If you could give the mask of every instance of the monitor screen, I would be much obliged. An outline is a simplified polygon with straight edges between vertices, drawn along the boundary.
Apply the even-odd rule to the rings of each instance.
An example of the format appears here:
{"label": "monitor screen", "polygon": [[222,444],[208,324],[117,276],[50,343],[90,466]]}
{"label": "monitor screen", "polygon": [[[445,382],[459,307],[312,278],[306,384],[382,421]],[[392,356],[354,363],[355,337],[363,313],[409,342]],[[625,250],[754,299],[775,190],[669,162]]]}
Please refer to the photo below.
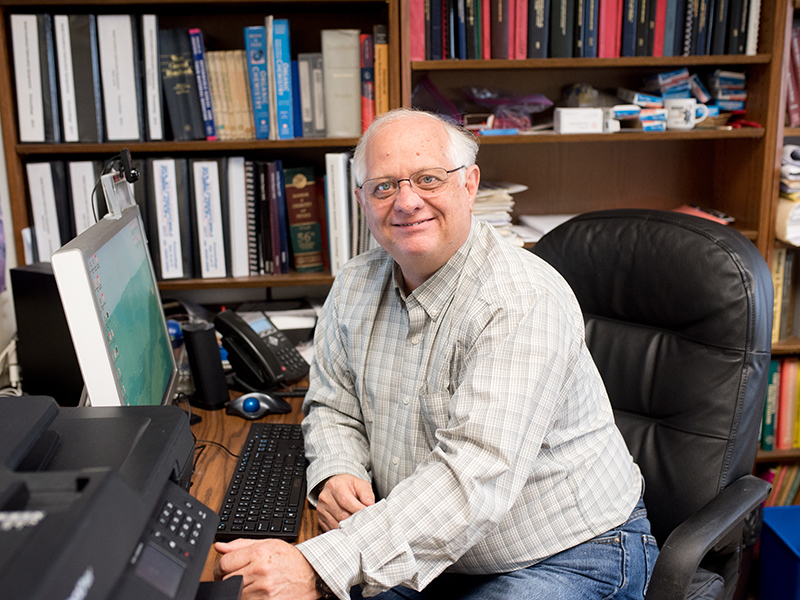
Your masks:
{"label": "monitor screen", "polygon": [[58,250],[52,257],[52,266],[91,406],[122,405],[155,405],[171,402],[178,371],[174,357],[138,206],[134,205],[122,211],[119,218],[105,217]]}

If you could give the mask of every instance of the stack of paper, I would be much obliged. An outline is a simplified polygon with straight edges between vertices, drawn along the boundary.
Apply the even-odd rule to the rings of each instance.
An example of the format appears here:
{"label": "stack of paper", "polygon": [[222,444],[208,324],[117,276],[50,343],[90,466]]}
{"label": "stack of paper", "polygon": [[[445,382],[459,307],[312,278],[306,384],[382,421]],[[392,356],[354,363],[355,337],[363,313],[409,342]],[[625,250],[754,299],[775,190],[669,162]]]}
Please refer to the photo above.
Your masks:
{"label": "stack of paper", "polygon": [[521,215],[519,218],[520,224],[514,228],[523,238],[527,242],[536,242],[544,235],[559,225],[576,216],[575,214],[552,214],[548,215]]}
{"label": "stack of paper", "polygon": [[780,185],[780,195],[776,217],[776,237],[782,241],[796,246],[800,244],[800,146],[786,144],[783,149]]}
{"label": "stack of paper", "polygon": [[512,229],[511,220],[511,213],[514,206],[514,202],[512,194],[519,193],[528,189],[525,185],[503,182],[493,182],[481,181],[473,209],[475,217],[493,226],[504,239],[517,246],[522,246],[524,242]]}

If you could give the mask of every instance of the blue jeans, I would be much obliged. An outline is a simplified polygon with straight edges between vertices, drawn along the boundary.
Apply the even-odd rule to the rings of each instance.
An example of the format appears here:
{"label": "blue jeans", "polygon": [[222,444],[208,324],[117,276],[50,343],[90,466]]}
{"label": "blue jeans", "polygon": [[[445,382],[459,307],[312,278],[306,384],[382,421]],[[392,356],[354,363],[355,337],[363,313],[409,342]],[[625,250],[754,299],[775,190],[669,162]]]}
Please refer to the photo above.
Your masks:
{"label": "blue jeans", "polygon": [[[468,575],[443,573],[420,592],[399,586],[375,596],[375,600],[495,600],[508,599],[521,600],[536,599],[559,600],[622,600],[643,599],[658,553],[656,540],[650,533],[650,525],[642,498],[625,523],[594,538],[550,557],[531,566],[514,572],[494,575]],[[351,599],[362,600],[360,587],[351,589]]]}

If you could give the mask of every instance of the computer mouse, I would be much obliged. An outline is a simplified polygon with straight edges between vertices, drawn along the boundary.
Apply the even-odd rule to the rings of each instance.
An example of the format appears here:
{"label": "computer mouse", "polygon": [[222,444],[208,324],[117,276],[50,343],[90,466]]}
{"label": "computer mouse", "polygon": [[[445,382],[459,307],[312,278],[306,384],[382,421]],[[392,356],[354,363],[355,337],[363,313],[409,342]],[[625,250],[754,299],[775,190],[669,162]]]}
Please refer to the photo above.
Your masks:
{"label": "computer mouse", "polygon": [[292,408],[290,404],[285,400],[269,394],[261,392],[255,392],[243,395],[227,403],[226,408],[226,413],[242,417],[249,420],[253,420],[269,414],[285,414],[291,412]]}

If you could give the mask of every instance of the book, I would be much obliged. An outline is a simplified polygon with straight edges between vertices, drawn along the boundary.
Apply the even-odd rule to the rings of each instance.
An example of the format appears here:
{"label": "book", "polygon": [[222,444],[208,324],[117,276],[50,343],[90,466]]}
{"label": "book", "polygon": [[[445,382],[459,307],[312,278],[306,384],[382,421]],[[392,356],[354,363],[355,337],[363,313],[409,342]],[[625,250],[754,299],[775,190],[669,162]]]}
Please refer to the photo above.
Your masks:
{"label": "book", "polygon": [[291,62],[291,72],[293,115],[293,131],[296,138],[303,138],[303,129],[302,110],[300,94],[299,71],[298,61],[294,58]]}
{"label": "book", "polygon": [[649,47],[650,33],[648,16],[649,6],[656,0],[638,0],[637,6],[636,23],[636,41],[635,56],[649,56]]}
{"label": "book", "polygon": [[294,139],[294,125],[292,91],[291,70],[290,36],[288,19],[273,19],[273,38],[274,54],[276,113],[278,139]]}
{"label": "book", "polygon": [[489,0],[490,7],[491,55],[491,59],[509,59],[510,28],[509,6],[515,0]]}
{"label": "book", "polygon": [[375,92],[375,115],[378,116],[389,111],[390,107],[389,94],[389,51],[387,26],[380,24],[373,27],[374,56]]}
{"label": "book", "polygon": [[[252,139],[254,135],[254,122],[252,110],[251,93],[247,84],[246,50],[228,50],[223,53],[224,60],[223,83],[229,95],[227,101],[231,124],[231,139],[238,140]],[[272,121],[269,128],[272,133]]]}
{"label": "book", "polygon": [[599,0],[585,0],[583,4],[584,5],[583,14],[582,45],[583,56],[587,58],[596,58],[598,55],[598,38],[599,16]]}
{"label": "book", "polygon": [[327,29],[321,31],[321,37],[323,60],[323,73],[325,97],[325,119],[328,138],[344,137],[357,138],[361,135],[360,80],[360,56],[359,45],[360,31],[355,29]]}
{"label": "book", "polygon": [[747,24],[745,46],[744,54],[753,56],[757,54],[758,46],[758,37],[760,21],[761,0],[750,0],[749,9],[747,17]]}
{"label": "book", "polygon": [[245,160],[244,166],[245,172],[245,181],[247,228],[248,266],[249,276],[256,276],[263,273],[263,269],[260,265],[260,250],[258,246],[259,240],[258,234],[259,226],[259,217],[256,188],[256,163],[252,160]]}
{"label": "book", "polygon": [[679,0],[667,0],[666,14],[665,19],[664,37],[663,56],[675,56],[675,45],[676,27],[678,20]]}
{"label": "book", "polygon": [[548,46],[550,23],[550,0],[535,0],[529,4],[528,15],[528,31],[527,58],[546,58],[548,54]]}
{"label": "book", "polygon": [[97,20],[99,57],[104,107],[106,137],[108,141],[143,141],[144,123],[139,56],[138,29],[136,22],[131,15],[98,15]]}
{"label": "book", "polygon": [[444,58],[443,37],[444,24],[443,13],[443,4],[445,4],[445,0],[426,0],[429,4],[429,10],[426,11],[426,17],[429,18],[429,24],[426,31],[426,43],[429,38],[430,43],[426,45],[426,60],[441,60]]}
{"label": "book", "polygon": [[201,278],[225,278],[228,274],[226,267],[226,248],[223,218],[222,195],[228,191],[222,184],[223,179],[220,172],[220,164],[218,160],[190,159],[193,196],[193,238],[195,247],[194,258],[199,260],[200,274]]}
{"label": "book", "polygon": [[187,27],[159,30],[160,56],[160,68],[163,91],[173,139],[181,141],[190,140],[202,140],[206,138],[202,111],[194,68],[194,59]]}
{"label": "book", "polygon": [[655,18],[652,24],[652,45],[651,56],[658,57],[664,56],[664,49],[666,33],[666,17],[668,0],[655,0]]}
{"label": "book", "polygon": [[[491,29],[490,25],[491,21],[491,0],[481,0],[481,4],[479,13],[481,21],[481,41],[482,59],[487,60],[491,58]],[[549,27],[549,22],[547,26]]]}
{"label": "book", "polygon": [[289,251],[289,241],[285,199],[283,168],[282,160],[278,159],[267,163],[269,178],[270,220],[272,227],[271,231],[274,267],[274,273],[288,274],[290,268]]}
{"label": "book", "polygon": [[36,254],[39,262],[50,262],[51,255],[73,237],[72,218],[67,195],[64,165],[59,161],[27,163],[26,168],[29,201],[34,232]]}
{"label": "book", "polygon": [[[514,28],[513,43],[513,59],[523,59],[527,58],[528,38],[528,24],[529,0],[514,0],[514,19],[510,25]],[[511,50],[509,53],[512,56]],[[598,0],[591,0],[595,2]]]}
{"label": "book", "polygon": [[214,113],[206,66],[205,49],[202,32],[199,28],[191,28],[188,30],[193,56],[194,73],[196,78],[202,116],[204,124],[205,139],[211,141],[216,140],[217,138],[214,120]]}
{"label": "book", "polygon": [[98,161],[84,160],[82,161],[72,161],[67,164],[67,172],[69,183],[69,191],[71,210],[75,235],[79,235],[97,221],[98,216],[95,211],[94,204],[94,190],[102,171],[102,163]]}
{"label": "book", "polygon": [[188,163],[186,159],[166,158],[147,158],[148,172],[151,177],[148,193],[150,231],[149,236],[153,264],[158,280],[193,278],[194,274],[192,251],[192,238]]}
{"label": "book", "polygon": [[748,0],[730,0],[728,34],[726,42],[726,54],[743,54],[745,49],[747,18],[748,16]]}
{"label": "book", "polygon": [[96,19],[94,15],[53,15],[62,127],[62,138],[64,142],[74,142],[95,143],[104,141],[104,127]]}
{"label": "book", "polygon": [[725,54],[726,41],[728,26],[728,17],[730,0],[715,0],[712,16],[710,54],[719,55]]}
{"label": "book", "polygon": [[273,23],[274,17],[268,14],[265,18],[266,44],[267,50],[266,62],[267,64],[267,73],[269,104],[270,125],[269,140],[278,140],[277,109],[277,101],[275,85],[274,34]]}
{"label": "book", "polygon": [[568,58],[573,56],[574,48],[575,8],[575,2],[580,0],[551,0],[550,24],[549,39],[549,49],[548,56],[554,58]]}
{"label": "book", "polygon": [[781,292],[781,305],[779,313],[780,317],[778,336],[779,341],[785,339],[791,334],[793,320],[793,309],[795,297],[794,292],[797,283],[796,270],[796,249],[787,249],[784,263],[783,288]]}
{"label": "book", "polygon": [[361,125],[362,133],[366,131],[369,126],[375,118],[375,91],[374,44],[372,34],[362,34],[360,36],[360,63],[361,85]]}
{"label": "book", "polygon": [[146,114],[146,136],[149,141],[164,140],[164,126],[160,64],[158,16],[153,14],[145,14],[141,17],[142,43],[142,66],[144,82],[144,94]]}
{"label": "book", "polygon": [[426,60],[426,0],[410,0],[409,5],[409,61],[422,61]]}
{"label": "book", "polygon": [[256,194],[259,220],[258,229],[258,239],[260,268],[263,273],[270,274],[275,272],[274,256],[271,233],[272,229],[269,192],[270,180],[267,161],[257,161],[255,173]]}
{"label": "book", "polygon": [[326,136],[322,53],[299,53],[298,58],[298,71],[300,87],[301,105],[303,127],[302,131],[303,137],[317,138]]}
{"label": "book", "polygon": [[325,157],[326,165],[326,209],[328,229],[330,269],[332,275],[336,276],[349,257],[350,234],[349,217],[349,186],[348,163],[351,153],[343,152],[341,153],[326,153]]}
{"label": "book", "polygon": [[268,74],[266,64],[266,30],[264,26],[252,26],[244,28],[245,47],[247,54],[255,131],[255,139],[269,139],[269,98],[267,78]]}
{"label": "book", "polygon": [[231,139],[231,124],[228,106],[229,91],[224,81],[224,77],[222,70],[227,68],[223,57],[224,51],[206,51],[206,66],[208,73],[209,84],[214,110],[216,133],[219,140],[226,141]]}
{"label": "book", "polygon": [[227,218],[229,237],[229,244],[226,249],[230,260],[230,277],[246,277],[250,275],[249,252],[248,209],[248,184],[244,156],[232,156],[227,158],[227,181],[222,184],[227,185],[228,211]]}
{"label": "book", "polygon": [[313,167],[298,167],[284,170],[284,179],[286,210],[291,248],[292,265],[297,272],[319,272],[323,270],[321,230],[317,204],[317,196],[315,175]]}
{"label": "book", "polygon": [[772,343],[776,343],[779,339],[780,323],[780,313],[782,306],[783,280],[785,271],[785,263],[787,251],[786,247],[778,247],[773,250],[771,273],[774,287]]}
{"label": "book", "polygon": [[631,57],[636,56],[637,39],[636,35],[637,31],[638,0],[624,0],[621,24],[621,35],[620,56],[625,57]]}
{"label": "book", "polygon": [[56,79],[56,65],[52,21],[49,14],[28,15],[10,14],[11,46],[14,62],[15,85],[20,142],[38,142],[59,143],[61,139],[61,130]]}
{"label": "book", "polygon": [[480,10],[480,0],[465,0],[464,4],[465,8],[465,50],[467,59],[481,59],[480,36],[479,28],[480,26],[480,20],[478,11]]}
{"label": "book", "polygon": [[798,356],[789,356],[781,359],[780,379],[778,393],[778,400],[776,424],[775,445],[776,449],[791,449],[793,445],[798,372]]}
{"label": "book", "polygon": [[761,436],[760,441],[762,450],[771,451],[775,449],[775,429],[777,413],[779,382],[780,384],[780,367],[781,363],[779,359],[774,358],[770,360],[767,389],[767,393],[762,420]]}

